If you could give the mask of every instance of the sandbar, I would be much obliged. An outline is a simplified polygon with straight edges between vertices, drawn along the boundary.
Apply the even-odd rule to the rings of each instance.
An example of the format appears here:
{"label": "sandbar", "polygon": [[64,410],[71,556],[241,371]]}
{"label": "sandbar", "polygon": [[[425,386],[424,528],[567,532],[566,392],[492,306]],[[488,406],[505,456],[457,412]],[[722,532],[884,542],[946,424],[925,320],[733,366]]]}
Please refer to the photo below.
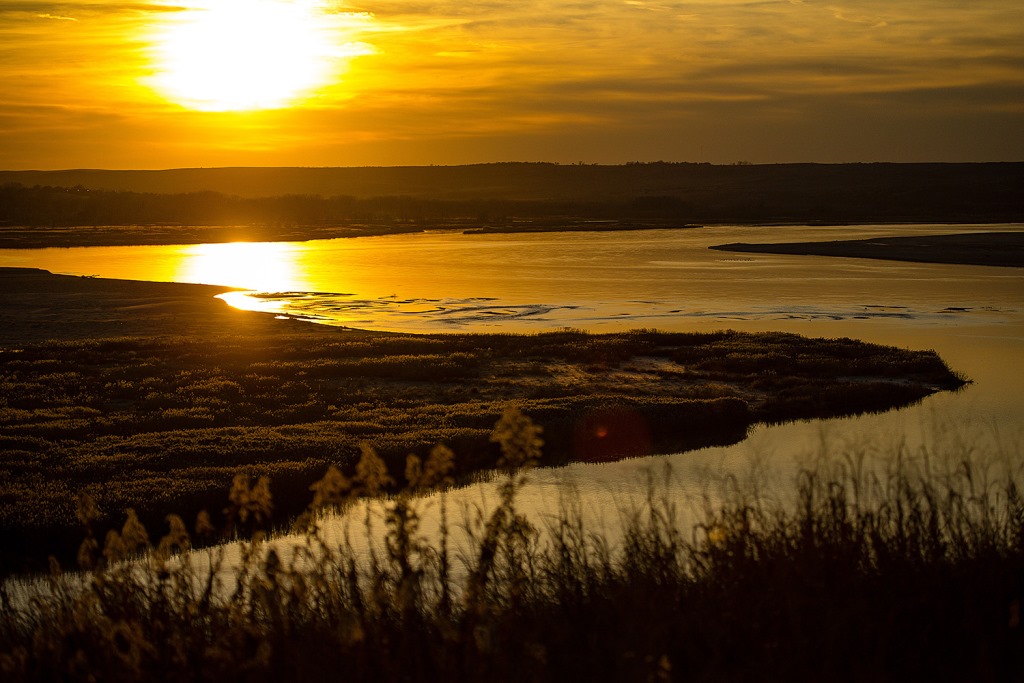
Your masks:
{"label": "sandbar", "polygon": [[931,263],[1008,267],[1024,267],[1024,232],[989,232],[962,234],[874,238],[858,240],[842,240],[822,242],[773,243],[735,243],[712,246],[712,249],[735,252],[826,256],[876,259]]}
{"label": "sandbar", "polygon": [[0,287],[4,291],[3,305],[0,309],[0,347],[51,340],[74,340],[130,336],[201,336],[219,333],[248,334],[278,334],[298,329],[307,334],[325,333],[324,327],[293,320],[275,320],[271,314],[236,310],[215,296],[233,289],[222,286],[109,279],[54,274],[42,269],[26,268],[0,268]]}

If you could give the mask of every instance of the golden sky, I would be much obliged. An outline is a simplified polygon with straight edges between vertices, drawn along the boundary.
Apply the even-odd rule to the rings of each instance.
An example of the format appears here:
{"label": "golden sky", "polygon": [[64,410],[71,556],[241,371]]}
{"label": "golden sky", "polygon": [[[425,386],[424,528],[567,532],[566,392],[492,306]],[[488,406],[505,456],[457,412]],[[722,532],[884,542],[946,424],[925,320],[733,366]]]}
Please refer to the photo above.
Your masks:
{"label": "golden sky", "polygon": [[612,163],[653,160],[731,162],[954,161],[1024,160],[1024,3],[1020,0],[758,0],[520,0],[516,2],[436,0],[360,0],[353,4],[319,0],[138,0],[134,2],[0,0],[0,168],[155,168],[239,165],[351,166],[529,161]]}

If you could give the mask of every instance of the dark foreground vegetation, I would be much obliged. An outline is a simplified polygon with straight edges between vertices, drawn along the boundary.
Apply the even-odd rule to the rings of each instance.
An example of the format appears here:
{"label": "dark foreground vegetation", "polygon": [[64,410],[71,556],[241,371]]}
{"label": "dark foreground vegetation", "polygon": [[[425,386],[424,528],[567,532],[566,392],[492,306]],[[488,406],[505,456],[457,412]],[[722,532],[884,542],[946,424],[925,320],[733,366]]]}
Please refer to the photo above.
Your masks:
{"label": "dark foreground vegetation", "polygon": [[[0,248],[117,244],[158,244],[246,240],[301,240],[441,228],[482,229],[486,232],[681,226],[706,223],[1005,222],[1024,221],[1024,163],[952,164],[803,164],[714,166],[709,164],[655,163],[618,166],[562,166],[554,164],[489,164],[472,166],[385,168],[241,168],[152,171],[0,171]],[[68,232],[63,227],[89,227]]]}
{"label": "dark foreground vegetation", "polygon": [[[1024,575],[1024,505],[1013,477],[985,481],[967,460],[944,475],[897,466],[873,475],[855,461],[798,476],[795,506],[772,505],[738,493],[717,504],[706,500],[702,519],[693,530],[681,524],[677,504],[652,485],[646,501],[623,511],[624,537],[616,541],[591,532],[570,498],[559,516],[541,525],[524,517],[515,504],[525,469],[539,461],[541,431],[517,411],[508,411],[490,436],[501,448],[500,500],[466,523],[472,541],[458,556],[450,545],[452,524],[443,495],[432,498],[445,521],[435,539],[421,534],[419,489],[450,483],[454,455],[444,446],[406,462],[404,490],[383,501],[383,519],[367,516],[361,524],[383,526],[383,544],[375,556],[362,556],[346,541],[327,541],[319,513],[324,506],[344,510],[359,496],[378,496],[392,476],[369,446],[356,467],[332,468],[312,487],[316,497],[298,526],[303,535],[290,555],[258,541],[242,542],[239,563],[218,575],[224,557],[214,552],[212,566],[183,560],[193,538],[207,538],[215,528],[210,516],[200,515],[193,535],[179,516],[168,517],[169,533],[154,545],[133,512],[101,545],[91,533],[97,514],[91,498],[79,498],[77,515],[89,533],[78,554],[84,575],[63,575],[55,565],[48,581],[35,586],[5,584],[0,625],[0,670],[5,680],[204,681],[680,681],[772,680],[787,681],[1019,681],[1024,667],[1021,604]],[[236,478],[225,517],[229,524],[265,527],[273,505],[268,482]]]}
{"label": "dark foreground vegetation", "polygon": [[[810,339],[784,333],[671,334],[645,330],[600,336],[571,331],[531,335],[398,335],[321,329],[289,333],[243,334],[216,333],[39,342],[0,349],[0,524],[4,570],[13,571],[54,551],[66,559],[77,544],[75,493],[87,491],[99,505],[98,524],[109,524],[127,508],[134,508],[146,524],[158,522],[170,511],[193,514],[201,508],[214,509],[226,485],[239,473],[273,477],[282,514],[300,512],[309,486],[329,464],[352,465],[359,457],[361,442],[372,442],[393,468],[409,453],[424,455],[434,444],[448,443],[460,453],[458,477],[491,466],[496,454],[487,434],[499,415],[511,406],[527,412],[546,425],[548,448],[544,464],[613,459],[738,442],[753,423],[854,414],[906,405],[938,390],[957,388],[963,383],[934,352],[905,350],[844,339]],[[44,552],[38,539],[50,540]]]}

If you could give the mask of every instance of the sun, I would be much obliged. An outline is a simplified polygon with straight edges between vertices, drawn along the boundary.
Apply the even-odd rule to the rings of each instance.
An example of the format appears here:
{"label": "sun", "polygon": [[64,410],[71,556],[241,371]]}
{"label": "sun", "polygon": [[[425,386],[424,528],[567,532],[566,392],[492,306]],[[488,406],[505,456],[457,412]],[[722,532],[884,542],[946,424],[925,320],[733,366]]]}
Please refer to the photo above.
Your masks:
{"label": "sun", "polygon": [[332,13],[320,2],[313,0],[200,0],[182,11],[170,13],[166,23],[157,28],[152,36],[154,71],[149,83],[170,100],[188,108],[205,111],[245,111],[286,107],[335,80],[344,66],[345,58],[358,53],[344,38],[339,22],[343,15]]}

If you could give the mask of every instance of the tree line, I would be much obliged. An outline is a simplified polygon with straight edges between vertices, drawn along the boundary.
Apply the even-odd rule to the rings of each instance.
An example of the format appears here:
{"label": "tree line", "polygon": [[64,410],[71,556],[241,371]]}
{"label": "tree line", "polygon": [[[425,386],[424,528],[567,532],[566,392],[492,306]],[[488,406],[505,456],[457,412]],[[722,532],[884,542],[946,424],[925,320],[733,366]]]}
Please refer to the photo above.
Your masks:
{"label": "tree line", "polygon": [[[523,166],[484,168],[484,181],[465,174],[467,167],[403,169],[323,169],[323,173],[393,171],[390,183],[375,184],[378,194],[362,194],[368,184],[317,185],[317,175],[309,175],[310,187],[321,187],[325,192],[248,195],[210,189],[169,192],[27,183],[12,180],[0,185],[0,226],[183,225],[312,225],[470,222],[488,226],[518,219],[557,221],[566,218],[642,223],[961,222],[1014,222],[1024,220],[1024,163],[999,164],[816,164],[719,166],[651,164],[598,167]],[[278,172],[286,190],[289,169],[260,169],[264,174]],[[352,191],[330,193],[335,187]],[[47,172],[34,176],[45,181]]]}

